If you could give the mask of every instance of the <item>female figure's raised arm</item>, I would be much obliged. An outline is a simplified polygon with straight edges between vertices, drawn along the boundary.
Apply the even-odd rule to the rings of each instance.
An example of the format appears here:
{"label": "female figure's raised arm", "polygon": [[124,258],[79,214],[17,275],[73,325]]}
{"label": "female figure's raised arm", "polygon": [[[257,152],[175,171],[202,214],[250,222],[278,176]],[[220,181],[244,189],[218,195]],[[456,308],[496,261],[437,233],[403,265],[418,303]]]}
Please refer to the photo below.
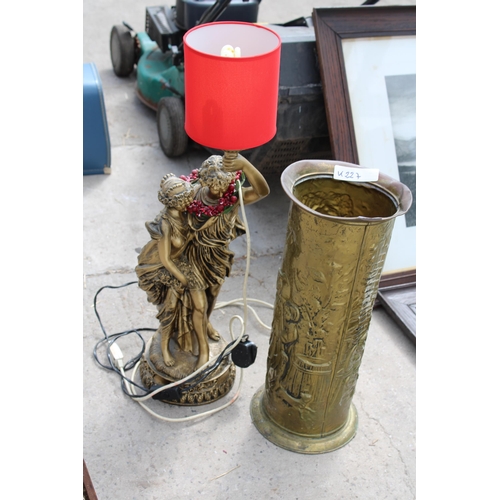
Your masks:
{"label": "female figure's raised arm", "polygon": [[223,167],[225,171],[232,172],[240,170],[243,172],[251,187],[246,187],[242,188],[243,200],[243,204],[248,205],[254,203],[267,196],[270,191],[269,186],[263,175],[245,158],[240,153],[230,151],[232,152],[225,152],[223,158]]}

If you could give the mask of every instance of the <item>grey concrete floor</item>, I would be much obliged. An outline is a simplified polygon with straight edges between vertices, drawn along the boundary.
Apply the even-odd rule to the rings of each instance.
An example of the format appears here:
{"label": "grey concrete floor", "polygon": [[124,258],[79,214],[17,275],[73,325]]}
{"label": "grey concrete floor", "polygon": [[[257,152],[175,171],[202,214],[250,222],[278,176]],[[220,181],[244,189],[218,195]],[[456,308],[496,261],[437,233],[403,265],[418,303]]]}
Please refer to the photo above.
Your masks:
{"label": "grey concrete floor", "polygon": [[[247,332],[258,347],[257,362],[245,370],[241,394],[234,404],[219,413],[188,423],[166,422],[153,417],[123,393],[117,376],[100,368],[93,359],[93,347],[103,336],[93,308],[94,295],[102,286],[118,286],[135,280],[137,252],[149,239],[143,223],[154,218],[160,208],[156,196],[161,177],[167,173],[184,174],[199,166],[207,155],[205,151],[191,150],[179,159],[166,159],[159,146],[154,112],[143,105],[135,96],[135,75],[120,80],[113,74],[109,53],[109,34],[112,26],[125,20],[138,31],[144,30],[145,8],[156,4],[143,0],[83,0],[83,61],[96,63],[102,81],[112,149],[112,174],[83,176],[83,313],[83,455],[99,500],[166,499],[367,499],[413,499],[416,495],[415,347],[382,309],[374,310],[354,399],[359,415],[357,436],[346,446],[336,451],[320,455],[303,455],[284,450],[267,441],[252,424],[249,409],[252,396],[264,383],[269,332],[250,316]],[[278,174],[267,177],[272,193],[264,200],[247,208],[252,250],[247,296],[274,303],[276,279],[284,244],[289,202],[282,190]],[[155,312],[142,291],[135,286],[118,289],[104,289],[98,298],[98,310],[108,334],[143,327],[156,328]],[[361,1],[263,0],[258,14],[261,22],[279,23],[311,14],[313,7],[356,6]],[[230,278],[226,280],[220,297],[222,301],[242,297],[246,240],[240,237],[232,246],[237,258]],[[152,401],[150,407],[162,415],[173,418],[191,415],[201,409],[184,409]],[[241,309],[234,307],[215,311],[213,321],[227,339],[229,317],[242,313]],[[130,337],[120,345],[126,356],[137,353],[138,341]],[[273,310],[259,306],[259,313],[266,324],[271,325]],[[414,3],[385,1],[378,5]]]}

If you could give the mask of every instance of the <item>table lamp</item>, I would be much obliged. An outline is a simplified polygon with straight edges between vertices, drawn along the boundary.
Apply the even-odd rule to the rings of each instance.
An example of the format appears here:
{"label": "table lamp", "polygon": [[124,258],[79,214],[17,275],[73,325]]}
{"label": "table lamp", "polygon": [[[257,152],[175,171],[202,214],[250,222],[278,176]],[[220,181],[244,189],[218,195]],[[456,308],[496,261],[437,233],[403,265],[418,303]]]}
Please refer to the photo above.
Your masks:
{"label": "table lamp", "polygon": [[[277,34],[264,26],[240,22],[217,22],[195,26],[184,35],[185,97],[185,129],[189,137],[202,146],[224,152],[224,156],[212,155],[188,176],[168,174],[161,180],[158,198],[165,206],[155,220],[146,224],[152,239],[140,252],[136,269],[140,286],[148,295],[148,300],[157,306],[160,325],[147,348],[141,364],[141,378],[145,386],[155,393],[155,399],[178,405],[199,405],[214,402],[227,394],[235,381],[235,365],[243,368],[254,362],[256,348],[246,339],[234,344],[230,361],[228,347],[210,322],[210,316],[225,278],[229,275],[234,256],[229,247],[231,241],[246,231],[238,216],[239,203],[247,205],[267,196],[269,188],[262,174],[237,152],[257,147],[271,140],[276,135],[281,41]],[[246,181],[250,186],[238,189]]]}

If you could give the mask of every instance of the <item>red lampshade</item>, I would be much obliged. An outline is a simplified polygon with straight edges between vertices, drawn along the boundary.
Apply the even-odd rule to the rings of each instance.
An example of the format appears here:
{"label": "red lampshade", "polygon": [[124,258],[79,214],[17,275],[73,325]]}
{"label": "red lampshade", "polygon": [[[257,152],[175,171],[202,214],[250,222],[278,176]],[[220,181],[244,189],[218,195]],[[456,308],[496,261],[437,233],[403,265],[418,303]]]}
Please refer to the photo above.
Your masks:
{"label": "red lampshade", "polygon": [[[196,142],[204,146],[220,150],[243,150],[260,146],[273,138],[276,132],[281,39],[275,32],[263,26],[239,22],[215,22],[201,25],[193,28],[184,35],[185,91],[185,132]],[[222,49],[226,44],[241,48],[241,57],[224,57],[220,55]]]}

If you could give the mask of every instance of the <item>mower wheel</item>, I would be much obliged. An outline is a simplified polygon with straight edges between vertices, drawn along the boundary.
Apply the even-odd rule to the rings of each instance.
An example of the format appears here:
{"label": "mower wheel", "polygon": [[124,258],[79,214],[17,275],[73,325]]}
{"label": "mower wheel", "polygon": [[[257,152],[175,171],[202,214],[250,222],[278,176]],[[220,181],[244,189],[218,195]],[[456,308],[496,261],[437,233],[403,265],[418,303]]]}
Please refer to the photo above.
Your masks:
{"label": "mower wheel", "polygon": [[135,54],[135,41],[129,29],[122,25],[114,25],[111,31],[110,40],[110,50],[113,69],[116,75],[120,77],[125,77],[130,75],[133,71],[136,57]]}
{"label": "mower wheel", "polygon": [[177,97],[164,97],[158,102],[157,115],[157,126],[160,145],[164,153],[168,157],[174,157],[182,155],[186,152],[188,145],[188,137],[184,129],[185,115],[184,104],[181,98]]}

